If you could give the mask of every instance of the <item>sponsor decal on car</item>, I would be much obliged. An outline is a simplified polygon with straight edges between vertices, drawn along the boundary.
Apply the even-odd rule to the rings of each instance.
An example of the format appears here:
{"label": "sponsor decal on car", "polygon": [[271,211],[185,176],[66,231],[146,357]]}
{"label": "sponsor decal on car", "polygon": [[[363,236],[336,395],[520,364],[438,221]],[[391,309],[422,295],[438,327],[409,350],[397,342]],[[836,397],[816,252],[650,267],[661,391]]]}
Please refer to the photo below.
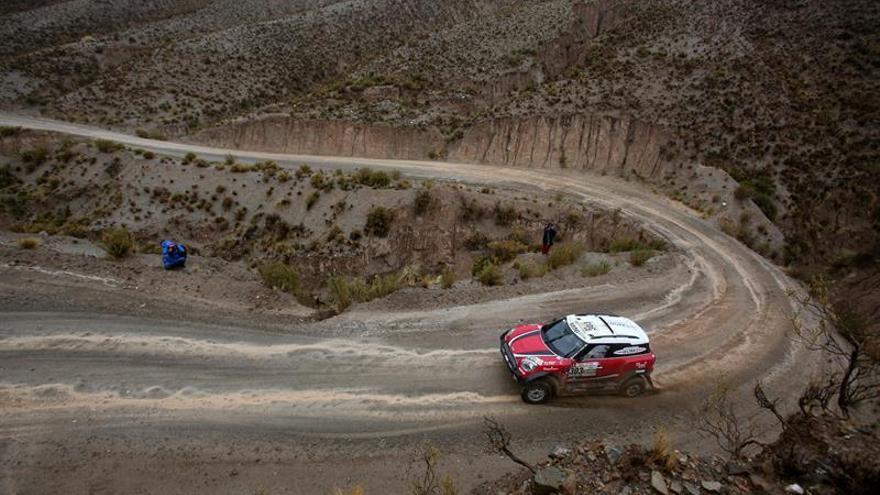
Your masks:
{"label": "sponsor decal on car", "polygon": [[570,319],[568,322],[569,326],[576,336],[585,342],[589,341],[592,337],[589,332],[595,332],[596,330],[594,326],[590,322],[574,319]]}
{"label": "sponsor decal on car", "polygon": [[621,356],[637,354],[644,352],[647,350],[645,347],[635,346],[630,346],[618,350],[613,353],[615,355],[621,355]]}

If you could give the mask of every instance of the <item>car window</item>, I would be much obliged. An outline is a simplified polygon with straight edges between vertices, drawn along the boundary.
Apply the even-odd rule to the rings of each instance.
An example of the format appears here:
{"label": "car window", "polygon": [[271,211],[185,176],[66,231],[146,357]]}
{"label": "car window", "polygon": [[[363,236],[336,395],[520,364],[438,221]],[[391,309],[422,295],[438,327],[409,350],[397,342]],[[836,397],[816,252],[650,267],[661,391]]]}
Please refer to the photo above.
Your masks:
{"label": "car window", "polygon": [[583,359],[600,359],[606,357],[607,354],[611,346],[606,344],[594,344],[587,348]]}
{"label": "car window", "polygon": [[555,354],[565,357],[571,357],[578,353],[584,346],[584,342],[572,332],[565,319],[548,324],[541,329],[543,339],[545,343]]}

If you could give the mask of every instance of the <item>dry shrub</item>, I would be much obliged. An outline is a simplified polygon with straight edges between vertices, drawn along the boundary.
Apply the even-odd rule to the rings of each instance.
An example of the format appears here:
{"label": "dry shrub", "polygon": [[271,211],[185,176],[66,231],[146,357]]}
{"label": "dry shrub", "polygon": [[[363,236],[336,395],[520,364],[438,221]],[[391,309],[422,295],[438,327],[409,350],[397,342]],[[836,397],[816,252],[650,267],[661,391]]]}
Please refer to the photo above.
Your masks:
{"label": "dry shrub", "polygon": [[366,222],[364,230],[367,234],[377,237],[387,237],[396,216],[394,211],[384,207],[378,206],[371,209],[367,216]]}
{"label": "dry shrub", "polygon": [[494,286],[501,285],[502,281],[502,274],[500,268],[493,263],[487,263],[480,271],[477,276],[479,281],[484,285],[489,286]]}
{"label": "dry shrub", "polygon": [[554,270],[574,263],[578,260],[585,249],[583,244],[578,242],[566,242],[553,247],[548,257],[547,263],[550,270]]}
{"label": "dry shrub", "polygon": [[290,266],[284,263],[276,262],[260,266],[259,272],[266,286],[275,289],[294,294],[298,294],[300,290],[299,274]]}
{"label": "dry shrub", "polygon": [[647,250],[638,250],[630,252],[630,263],[634,266],[639,267],[645,264],[654,255],[653,251]]}
{"label": "dry shrub", "polygon": [[678,466],[678,460],[672,447],[670,439],[666,430],[661,427],[655,434],[653,447],[650,452],[650,460],[655,463],[663,467],[666,471],[671,472]]}
{"label": "dry shrub", "polygon": [[515,240],[502,240],[498,241],[493,241],[488,244],[488,246],[494,256],[502,263],[511,261],[521,254],[527,251],[528,247],[524,244]]}
{"label": "dry shrub", "polygon": [[609,273],[611,269],[611,265],[605,260],[603,260],[598,262],[587,265],[581,268],[581,274],[585,277],[594,277],[603,275]]}
{"label": "dry shrub", "polygon": [[456,280],[456,275],[454,270],[447,268],[441,273],[440,278],[440,284],[443,289],[447,289],[452,288]]}
{"label": "dry shrub", "polygon": [[546,264],[542,263],[521,263],[514,266],[518,271],[519,275],[522,280],[533,278],[540,278],[546,275],[548,268]]}
{"label": "dry shrub", "polygon": [[32,237],[28,237],[30,238],[25,238],[19,239],[18,244],[21,249],[26,249],[31,250],[36,249],[42,245],[42,241],[38,238]]}
{"label": "dry shrub", "polygon": [[109,228],[104,231],[102,235],[102,239],[106,252],[113,258],[120,259],[128,255],[133,246],[133,239],[129,231],[124,228]]}

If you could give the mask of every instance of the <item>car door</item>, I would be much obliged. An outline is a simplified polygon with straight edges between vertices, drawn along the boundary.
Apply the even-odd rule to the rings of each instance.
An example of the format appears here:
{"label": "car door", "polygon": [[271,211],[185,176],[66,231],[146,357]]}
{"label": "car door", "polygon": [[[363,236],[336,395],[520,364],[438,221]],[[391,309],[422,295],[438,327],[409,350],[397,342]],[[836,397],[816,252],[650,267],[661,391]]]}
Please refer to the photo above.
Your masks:
{"label": "car door", "polygon": [[611,350],[612,344],[589,344],[575,358],[575,363],[568,370],[566,376],[566,390],[572,393],[583,392],[606,387],[609,373],[606,361],[615,361],[611,359],[605,359]]}

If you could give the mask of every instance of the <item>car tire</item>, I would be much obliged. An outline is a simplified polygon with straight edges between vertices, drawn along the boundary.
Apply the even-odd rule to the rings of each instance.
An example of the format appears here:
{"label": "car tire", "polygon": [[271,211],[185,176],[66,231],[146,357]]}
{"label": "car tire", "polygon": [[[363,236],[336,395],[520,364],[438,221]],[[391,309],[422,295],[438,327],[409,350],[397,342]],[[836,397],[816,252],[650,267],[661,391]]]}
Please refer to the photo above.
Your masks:
{"label": "car tire", "polygon": [[628,380],[620,387],[620,394],[625,397],[630,398],[638,397],[644,393],[647,387],[645,381],[642,377],[636,377]]}
{"label": "car tire", "polygon": [[540,404],[549,401],[552,396],[553,392],[552,386],[545,380],[536,380],[526,384],[522,390],[521,397],[526,403],[533,404]]}

